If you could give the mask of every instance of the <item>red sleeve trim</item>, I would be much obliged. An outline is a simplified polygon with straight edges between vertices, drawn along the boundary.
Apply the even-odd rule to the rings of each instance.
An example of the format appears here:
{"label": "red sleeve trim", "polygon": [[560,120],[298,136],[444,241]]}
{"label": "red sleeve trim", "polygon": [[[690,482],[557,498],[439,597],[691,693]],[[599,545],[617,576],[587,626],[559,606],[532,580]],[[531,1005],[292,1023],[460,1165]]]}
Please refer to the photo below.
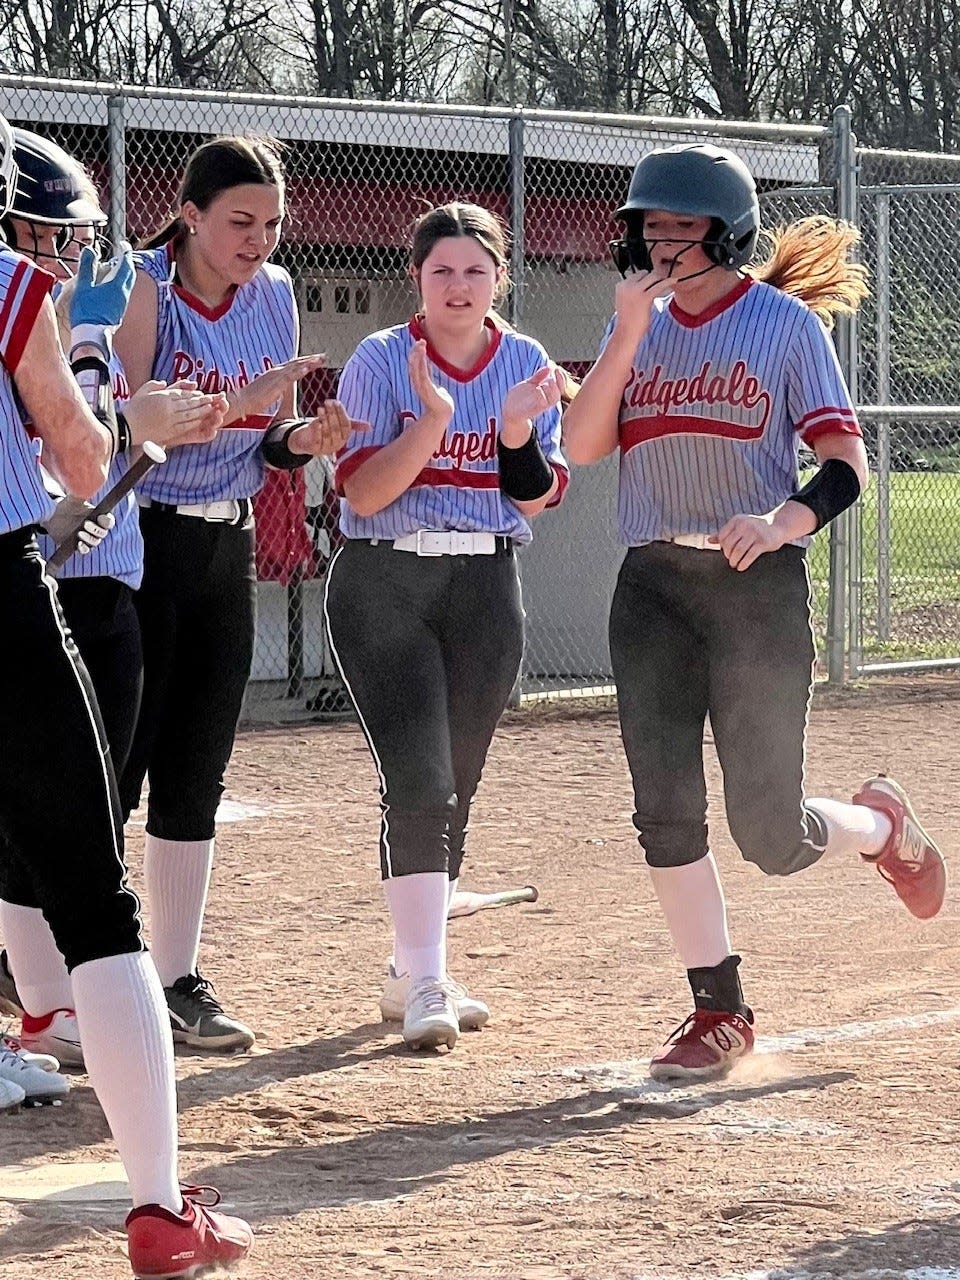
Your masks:
{"label": "red sleeve trim", "polygon": [[825,407],[807,414],[795,426],[806,444],[811,444],[822,436],[830,434],[841,434],[862,437],[862,430],[854,410],[850,408],[832,407]]}
{"label": "red sleeve trim", "polygon": [[341,460],[338,459],[335,469],[335,486],[338,496],[343,497],[344,493],[343,485],[344,481],[357,471],[362,464],[379,451],[380,446],[367,446],[357,450]]}
{"label": "red sleeve trim", "polygon": [[557,478],[558,486],[556,491],[546,505],[549,508],[558,506],[563,499],[567,487],[569,482],[569,470],[565,467],[557,463],[551,462],[550,464]]}
{"label": "red sleeve trim", "polygon": [[[0,315],[0,335],[5,334],[9,325],[9,335],[2,355],[3,363],[12,377],[15,373],[43,303],[53,287],[54,277],[24,260],[17,264],[11,277]],[[29,272],[25,287],[20,291],[24,275]],[[10,325],[10,314],[15,304],[17,309]]]}

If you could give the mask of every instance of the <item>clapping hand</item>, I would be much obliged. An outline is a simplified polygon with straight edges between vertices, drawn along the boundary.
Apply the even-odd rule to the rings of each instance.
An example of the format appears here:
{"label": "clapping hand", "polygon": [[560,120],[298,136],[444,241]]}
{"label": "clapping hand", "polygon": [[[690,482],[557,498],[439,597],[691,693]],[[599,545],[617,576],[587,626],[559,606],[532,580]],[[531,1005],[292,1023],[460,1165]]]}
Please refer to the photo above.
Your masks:
{"label": "clapping hand", "polygon": [[447,390],[437,385],[431,376],[425,341],[421,339],[415,343],[410,352],[408,364],[412,387],[423,405],[423,413],[422,418],[431,420],[445,432],[454,412],[455,407],[453,399]]}
{"label": "clapping hand", "polygon": [[344,407],[338,400],[328,399],[319,407],[314,417],[295,429],[288,438],[287,445],[292,453],[314,456],[331,456],[336,454],[344,444],[353,430],[365,430],[368,424],[351,421]]}
{"label": "clapping hand", "polygon": [[528,378],[514,385],[505,397],[501,417],[501,438],[505,446],[513,448],[521,447],[529,439],[533,419],[560,403],[564,382],[563,374],[552,362],[538,370]]}
{"label": "clapping hand", "polygon": [[288,390],[310,373],[324,366],[326,358],[323,354],[296,357],[259,375],[245,386],[235,391],[227,393],[228,406],[223,425],[254,415],[267,413]]}

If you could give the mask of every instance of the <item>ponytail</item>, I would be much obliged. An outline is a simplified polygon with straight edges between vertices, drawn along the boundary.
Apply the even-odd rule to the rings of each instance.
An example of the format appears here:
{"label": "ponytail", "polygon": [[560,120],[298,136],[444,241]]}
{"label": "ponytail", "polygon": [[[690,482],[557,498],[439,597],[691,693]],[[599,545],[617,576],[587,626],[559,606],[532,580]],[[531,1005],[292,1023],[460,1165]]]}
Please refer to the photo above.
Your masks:
{"label": "ponytail", "polygon": [[852,223],[820,215],[800,219],[762,234],[770,244],[770,253],[761,265],[748,269],[751,276],[803,301],[830,328],[836,315],[855,313],[869,292],[867,267],[849,260],[850,251],[860,242],[860,232]]}

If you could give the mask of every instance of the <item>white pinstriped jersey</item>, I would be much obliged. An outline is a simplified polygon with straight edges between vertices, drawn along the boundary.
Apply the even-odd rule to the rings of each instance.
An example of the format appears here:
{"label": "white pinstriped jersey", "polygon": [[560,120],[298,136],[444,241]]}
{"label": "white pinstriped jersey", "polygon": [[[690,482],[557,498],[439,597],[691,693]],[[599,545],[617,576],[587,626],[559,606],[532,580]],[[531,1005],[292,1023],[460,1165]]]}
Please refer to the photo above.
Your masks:
{"label": "white pinstriped jersey", "polygon": [[39,464],[40,442],[30,437],[16,393],[13,379],[39,311],[54,282],[51,276],[28,260],[0,245],[0,534],[37,524],[51,514],[55,503],[44,488]]}
{"label": "white pinstriped jersey", "polygon": [[629,546],[689,533],[716,533],[734,514],[767,514],[797,490],[799,440],[811,443],[824,433],[861,433],[830,336],[821,321],[804,303],[769,285],[745,279],[713,307],[696,317],[684,313],[673,300],[658,300],[649,331],[638,347],[619,411],[620,470],[619,523],[622,540]]}
{"label": "white pinstriped jersey", "polygon": [[[143,541],[139,525],[139,510],[135,495],[131,491],[113,510],[115,525],[103,541],[85,555],[73,554],[59,570],[59,579],[113,577],[136,590],[141,584],[143,573]],[[113,396],[119,410],[129,397],[129,389],[122,365],[115,354],[111,354],[110,369]],[[129,469],[129,457],[120,453],[113,460],[104,487],[89,501],[95,506]],[[54,543],[47,535],[39,535],[38,540],[42,554],[47,558],[52,554]]]}
{"label": "white pinstriped jersey", "polygon": [[[356,515],[346,498],[341,498],[341,529],[347,538],[397,538],[421,529],[495,532],[524,543],[531,539],[530,525],[499,488],[497,441],[502,403],[510,388],[549,363],[546,352],[533,338],[500,329],[488,319],[489,345],[474,369],[457,371],[428,347],[432,378],[451,395],[456,406],[442,444],[408,489],[381,511],[367,518]],[[408,324],[373,333],[362,341],[342,372],[337,394],[352,420],[370,423],[370,430],[352,433],[337,458],[337,484],[341,494],[343,481],[378,449],[398,438],[407,423],[418,418],[423,408],[409,380],[408,357],[415,342],[424,336],[416,318]],[[543,452],[557,474],[561,493],[569,475],[560,448],[560,410],[556,407],[540,415],[534,423]]]}
{"label": "white pinstriped jersey", "polygon": [[[291,279],[285,269],[266,262],[250,282],[239,287],[225,303],[213,311],[174,283],[173,249],[169,245],[135,254],[136,266],[154,279],[158,288],[158,333],[152,376],[170,382],[180,379],[194,380],[204,392],[242,387],[267,370],[295,356],[295,303]],[[159,502],[190,504],[254,496],[263,485],[265,465],[261,450],[264,433],[280,408],[280,399],[265,413],[237,421],[222,429],[212,442],[171,448],[167,462],[152,469],[139,487],[140,492]]]}

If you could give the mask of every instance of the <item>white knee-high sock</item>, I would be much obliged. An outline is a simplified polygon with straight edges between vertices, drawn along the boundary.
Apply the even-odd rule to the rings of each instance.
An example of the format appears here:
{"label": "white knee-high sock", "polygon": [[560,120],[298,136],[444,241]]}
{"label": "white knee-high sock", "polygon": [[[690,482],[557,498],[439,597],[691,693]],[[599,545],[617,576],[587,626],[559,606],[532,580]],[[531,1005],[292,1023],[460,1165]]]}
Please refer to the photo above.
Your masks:
{"label": "white knee-high sock", "polygon": [[448,910],[457,891],[459,882],[459,876],[456,878],[450,879],[448,883],[448,895],[447,902]]}
{"label": "white knee-high sock", "polygon": [[826,853],[830,854],[851,855],[861,853],[871,856],[879,854],[892,834],[892,824],[886,814],[863,805],[839,802],[831,799],[816,798],[807,801],[808,808],[813,809],[823,820],[827,835]]}
{"label": "white knee-high sock", "polygon": [[173,841],[159,838],[148,833],[146,837],[144,870],[145,896],[151,924],[151,952],[163,986],[168,988],[179,978],[196,971],[201,932],[214,855],[214,841]]}
{"label": "white knee-high sock", "polygon": [[384,890],[391,913],[395,934],[395,966],[398,973],[408,973],[414,983],[425,977],[441,979],[446,975],[446,940],[448,879],[447,874],[430,872],[392,878],[384,881]]}
{"label": "white knee-high sock", "polygon": [[178,1213],[183,1208],[177,1174],[177,1131],[175,1077],[169,1016],[163,992],[150,956],[142,951],[91,961],[75,967],[72,974],[75,1003],[87,1070],[115,1140],[129,1180],[134,1206],[157,1203]]}
{"label": "white knee-high sock", "polygon": [[70,977],[64,960],[42,911],[38,908],[26,907],[0,900],[0,935],[5,940],[11,969],[22,1002],[27,1013],[35,1017],[41,1017],[58,1009],[73,1009],[73,998]]}
{"label": "white knee-high sock", "polygon": [[649,867],[651,879],[676,949],[685,969],[715,967],[731,954],[725,902],[717,868],[712,852],[695,862],[675,867]]}

